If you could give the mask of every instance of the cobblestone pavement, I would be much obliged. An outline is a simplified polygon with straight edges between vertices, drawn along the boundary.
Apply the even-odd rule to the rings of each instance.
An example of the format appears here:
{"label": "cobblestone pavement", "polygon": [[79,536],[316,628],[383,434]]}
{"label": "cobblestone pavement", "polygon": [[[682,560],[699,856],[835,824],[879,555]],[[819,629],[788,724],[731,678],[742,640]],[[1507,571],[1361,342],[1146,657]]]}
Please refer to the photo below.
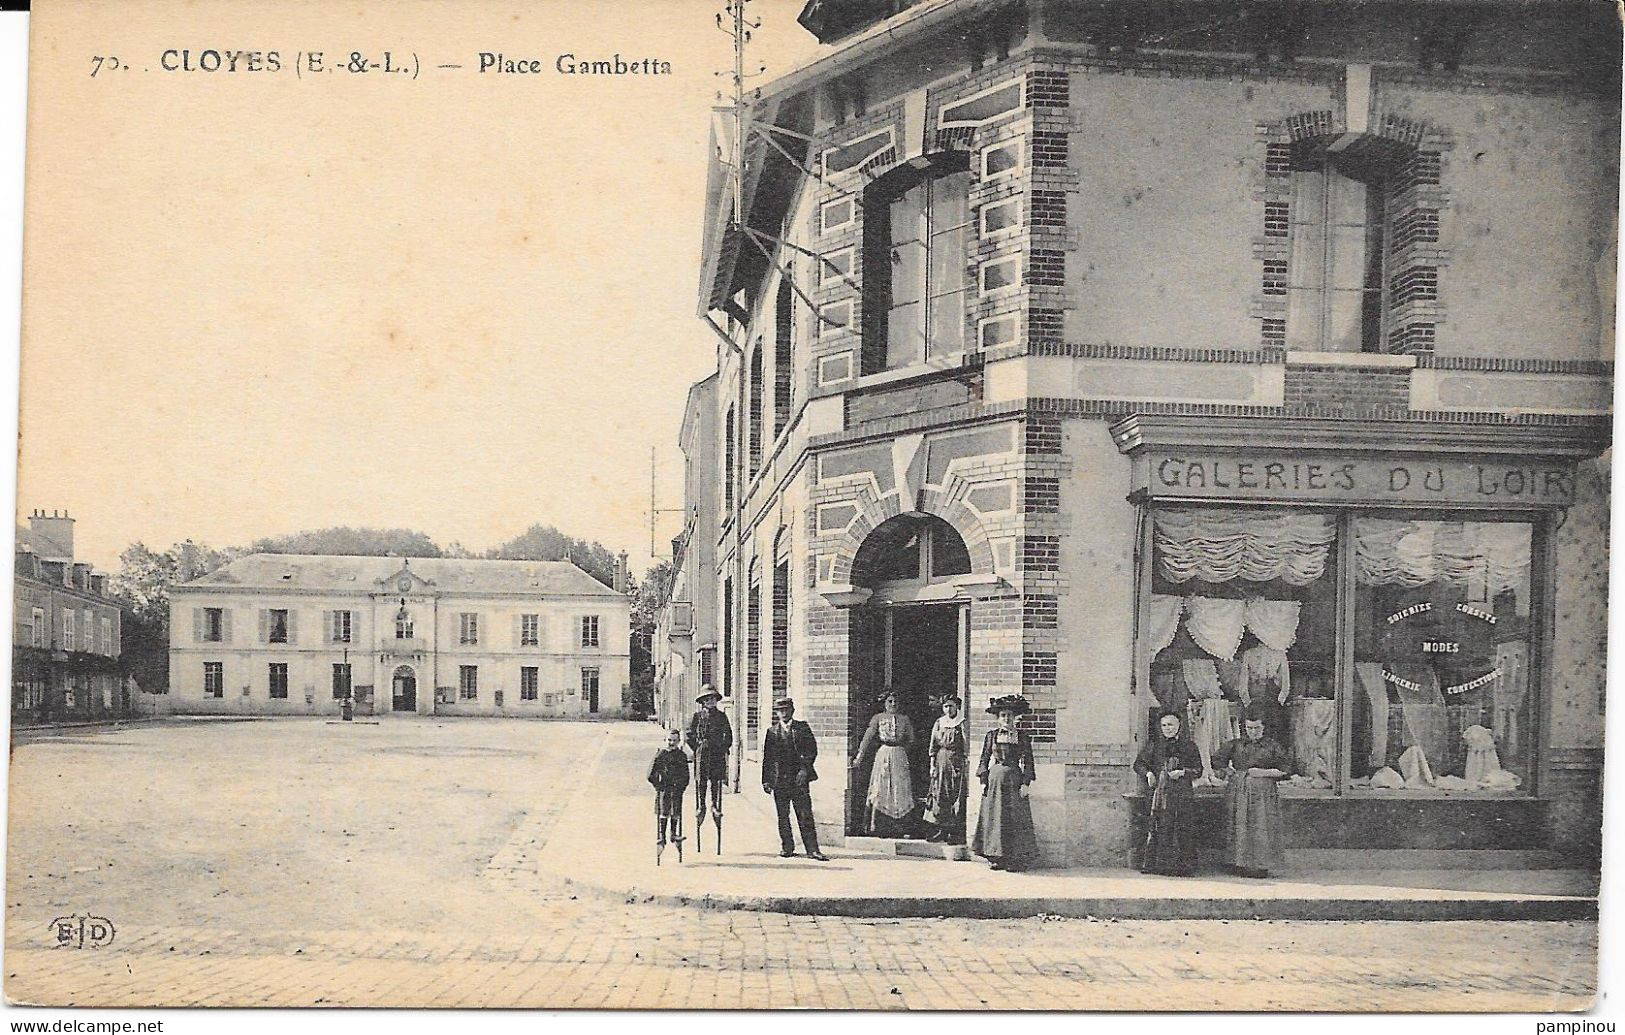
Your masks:
{"label": "cobblestone pavement", "polygon": [[[350,730],[317,722],[182,723],[26,740],[13,753],[11,850],[7,905],[6,991],[13,1001],[74,1005],[267,1005],[880,1008],[1561,1010],[1586,1006],[1596,981],[1596,926],[1588,923],[1362,923],[928,919],[889,921],[682,909],[581,897],[534,874],[527,861],[549,835],[551,811],[613,733],[609,726],[474,721],[398,723]],[[118,927],[114,943],[101,949],[50,948],[50,919],[79,911],[108,916]]]}

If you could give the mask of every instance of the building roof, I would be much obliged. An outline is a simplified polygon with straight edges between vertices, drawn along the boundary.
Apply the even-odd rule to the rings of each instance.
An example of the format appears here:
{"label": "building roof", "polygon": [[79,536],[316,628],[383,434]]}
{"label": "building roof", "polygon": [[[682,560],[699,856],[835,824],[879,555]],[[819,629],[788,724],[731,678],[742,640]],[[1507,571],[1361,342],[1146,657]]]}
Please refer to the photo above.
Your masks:
{"label": "building roof", "polygon": [[184,584],[183,588],[291,589],[351,593],[393,591],[392,580],[406,570],[433,592],[464,594],[512,594],[623,597],[572,562],[281,554],[255,554],[239,558],[210,574]]}
{"label": "building roof", "polygon": [[18,526],[16,530],[16,550],[30,552],[44,560],[59,561],[72,561],[72,551],[54,539],[30,528]]}

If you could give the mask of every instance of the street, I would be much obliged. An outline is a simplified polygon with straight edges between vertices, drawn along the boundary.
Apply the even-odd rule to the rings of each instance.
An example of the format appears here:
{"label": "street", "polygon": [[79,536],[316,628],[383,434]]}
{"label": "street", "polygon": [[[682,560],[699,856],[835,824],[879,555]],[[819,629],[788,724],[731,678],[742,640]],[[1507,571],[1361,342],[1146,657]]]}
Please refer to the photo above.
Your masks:
{"label": "street", "polygon": [[[630,731],[613,724],[463,720],[344,725],[316,721],[173,722],[30,736],[13,747],[5,991],[13,1001],[67,1005],[288,1005],[758,1008],[762,1007],[907,1008],[1440,1010],[1575,1009],[1588,1004],[1596,983],[1596,924],[1579,922],[1354,922],[863,919],[669,907],[578,894],[532,864],[562,803],[606,742]],[[53,919],[77,914],[105,917],[117,928],[111,945],[54,948]],[[622,845],[585,844],[582,853],[618,851]]]}

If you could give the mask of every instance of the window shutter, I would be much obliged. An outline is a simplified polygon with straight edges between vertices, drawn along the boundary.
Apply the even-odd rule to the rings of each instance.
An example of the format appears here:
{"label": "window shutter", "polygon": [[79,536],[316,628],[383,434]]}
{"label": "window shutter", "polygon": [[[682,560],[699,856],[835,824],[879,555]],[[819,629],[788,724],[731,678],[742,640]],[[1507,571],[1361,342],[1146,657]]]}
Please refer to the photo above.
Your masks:
{"label": "window shutter", "polygon": [[538,649],[545,650],[548,642],[546,633],[547,625],[545,615],[539,613],[537,616],[537,643]]}
{"label": "window shutter", "polygon": [[232,641],[231,620],[232,610],[223,607],[221,610],[221,639],[223,643],[228,643]]}
{"label": "window shutter", "polygon": [[323,634],[322,642],[325,644],[331,644],[335,642],[334,634],[336,623],[336,616],[337,612],[332,610],[326,610],[322,612]]}
{"label": "window shutter", "polygon": [[267,608],[259,610],[259,642],[263,644],[269,643],[270,623],[270,612]]}
{"label": "window shutter", "polygon": [[196,643],[202,642],[203,636],[203,608],[199,607],[193,607],[193,642]]}
{"label": "window shutter", "polygon": [[515,647],[523,645],[523,636],[524,614],[516,614],[514,620],[514,642]]}
{"label": "window shutter", "polygon": [[287,642],[291,645],[297,643],[296,624],[297,612],[290,608],[287,613]]}

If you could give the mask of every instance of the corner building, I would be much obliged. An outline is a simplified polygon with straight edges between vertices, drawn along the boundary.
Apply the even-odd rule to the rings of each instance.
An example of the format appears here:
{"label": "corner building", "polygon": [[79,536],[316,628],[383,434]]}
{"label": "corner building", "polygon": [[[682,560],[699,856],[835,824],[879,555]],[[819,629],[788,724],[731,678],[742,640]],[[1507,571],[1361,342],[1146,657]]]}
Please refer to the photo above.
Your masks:
{"label": "corner building", "polygon": [[1047,863],[1121,865],[1136,838],[1133,760],[1161,707],[1180,710],[1201,740],[1229,737],[1250,700],[1292,752],[1295,779],[1284,789],[1290,848],[1299,862],[1386,851],[1447,864],[1469,850],[1573,863],[1597,853],[1600,807],[1620,31],[1598,7],[1560,3],[1127,3],[813,0],[799,18],[827,46],[751,99],[738,185],[729,176],[732,135],[719,129],[708,193],[700,310],[717,334],[715,494],[719,676],[751,767],[772,698],[789,692],[822,741],[816,808],[830,838],[859,834],[866,774],[848,765],[882,687],[896,687],[923,738],[943,691],[963,694],[979,746],[991,697],[1025,693],[1039,774],[1032,803]]}

